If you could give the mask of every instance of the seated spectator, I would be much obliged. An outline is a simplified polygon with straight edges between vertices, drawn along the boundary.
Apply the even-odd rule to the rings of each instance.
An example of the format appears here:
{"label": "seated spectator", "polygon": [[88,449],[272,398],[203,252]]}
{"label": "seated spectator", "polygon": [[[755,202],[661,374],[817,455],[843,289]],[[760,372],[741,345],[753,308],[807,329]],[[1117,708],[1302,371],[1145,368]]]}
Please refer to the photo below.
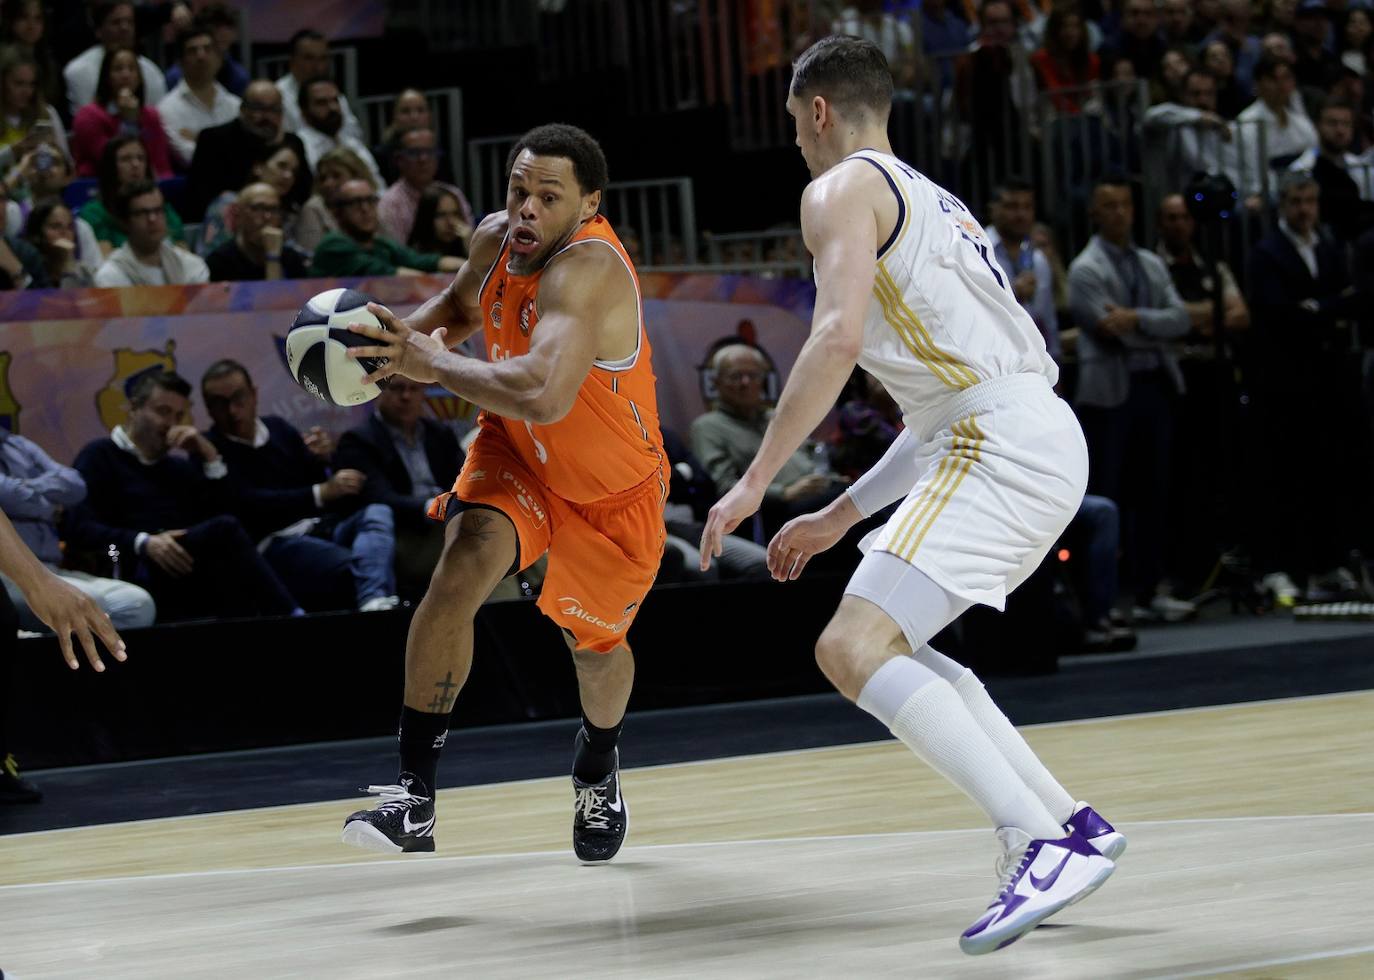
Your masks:
{"label": "seated spectator", "polygon": [[157,105],[174,160],[183,169],[189,167],[193,157],[198,136],[205,129],[231,122],[239,116],[241,101],[217,80],[222,59],[209,23],[200,20],[176,39],[180,56],[179,63],[185,75]]}
{"label": "seated spectator", "polygon": [[1371,67],[1374,67],[1374,15],[1368,7],[1351,6],[1346,12],[1345,19],[1341,32],[1340,63],[1360,76],[1367,76]]}
{"label": "seated spectator", "polygon": [[1031,56],[1031,62],[1038,74],[1041,90],[1046,91],[1055,110],[1061,114],[1076,115],[1092,100],[1094,94],[1081,89],[1099,80],[1101,68],[1098,55],[1090,50],[1082,16],[1076,9],[1056,6],[1049,15],[1045,26],[1044,45]]}
{"label": "seated spectator", "polygon": [[734,534],[726,535],[722,543],[723,552],[705,573],[699,571],[700,541],[705,529],[705,520],[710,507],[717,498],[709,475],[680,437],[670,429],[664,429],[662,433],[671,468],[670,486],[664,512],[667,535],[664,566],[660,570],[660,581],[709,581],[751,579],[762,580],[770,577],[767,567],[767,549],[762,545]]}
{"label": "seated spectator", "polygon": [[1262,190],[1276,180],[1270,168],[1286,167],[1301,154],[1318,143],[1318,135],[1300,100],[1294,100],[1295,87],[1293,70],[1287,63],[1266,54],[1260,60],[1255,71],[1255,87],[1258,98],[1237,117],[1234,137],[1224,152],[1222,163],[1251,210],[1263,208]]}
{"label": "seated spectator", "polygon": [[367,478],[361,497],[369,503],[379,502],[390,506],[395,521],[397,584],[402,597],[422,595],[443,547],[444,525],[426,517],[432,499],[453,486],[464,458],[453,430],[423,414],[425,385],[394,375],[375,402],[376,410],[366,421],[345,433],[340,439],[334,461],[336,468],[360,471]]}
{"label": "seated spectator", "polygon": [[1254,402],[1265,441],[1274,447],[1299,446],[1322,464],[1322,478],[1315,481],[1309,468],[1295,464],[1288,454],[1276,451],[1261,478],[1267,480],[1268,517],[1262,542],[1261,567],[1270,572],[1265,584],[1279,597],[1291,601],[1302,587],[1312,592],[1318,578],[1350,579],[1340,566],[1352,547],[1368,497],[1362,448],[1367,444],[1357,382],[1350,368],[1351,334],[1348,323],[1358,310],[1341,246],[1318,226],[1320,187],[1309,173],[1285,173],[1280,186],[1278,225],[1252,249],[1249,279],[1254,316]]}
{"label": "seated spectator", "polygon": [[436,178],[440,154],[433,131],[416,128],[401,134],[395,156],[400,178],[381,195],[378,210],[381,232],[399,243],[410,239],[421,194],[428,188],[438,187],[457,198],[460,203],[463,223],[459,231],[465,242],[472,236],[473,224],[471,208],[461,191],[452,185],[439,183]]}
{"label": "seated spectator", "polygon": [[1151,84],[1151,103],[1172,102],[1181,103],[1185,101],[1187,77],[1196,67],[1191,55],[1185,48],[1171,47],[1166,51],[1161,63],[1159,75]]}
{"label": "seated spectator", "polygon": [[317,426],[305,437],[280,416],[259,417],[257,392],[244,365],[230,359],[214,363],[202,376],[202,398],[214,424],[206,434],[226,462],[237,491],[234,510],[259,549],[303,608],[312,611],[355,607],[363,611],[393,608],[398,603],[393,566],[395,543],[392,511],[383,502],[358,506],[367,478],[358,470],[342,469],[326,474],[333,447],[331,438]]}
{"label": "seated spectator", "polygon": [[21,147],[21,155],[41,142],[54,142],[66,155],[69,151],[65,127],[56,109],[48,103],[38,84],[38,67],[32,56],[21,48],[7,47],[0,50],[0,148]]}
{"label": "seated spectator", "polygon": [[[417,89],[407,88],[398,94],[392,108],[391,120],[383,135],[382,141],[372,148],[373,156],[379,166],[383,180],[388,184],[394,183],[400,176],[396,167],[395,152],[399,146],[401,134],[416,128],[433,130],[432,117],[427,97]],[[454,183],[450,162],[441,157],[438,172],[439,181]]]}
{"label": "seated spectator", "polygon": [[197,140],[189,171],[185,204],[188,217],[201,220],[209,203],[222,192],[236,190],[252,180],[251,169],[265,146],[285,143],[293,148],[302,164],[298,169],[297,182],[287,199],[292,203],[303,200],[310,183],[309,171],[304,167],[305,153],[299,138],[283,129],[281,95],[271,81],[255,80],[245,90],[237,119],[202,130]]}
{"label": "seated spectator", "polygon": [[[1211,337],[1213,333],[1213,285],[1209,269],[1195,246],[1195,222],[1186,205],[1182,194],[1170,194],[1161,199],[1156,222],[1160,236],[1157,253],[1164,260],[1175,288],[1184,302],[1193,332],[1202,337]],[[1222,286],[1223,308],[1223,329],[1229,331],[1248,329],[1250,322],[1249,309],[1227,264],[1218,257],[1217,268]]]}
{"label": "seated spectator", "polygon": [[1031,316],[1045,341],[1050,356],[1058,362],[1061,356],[1057,309],[1054,294],[1053,271],[1046,255],[1032,243],[1030,236],[1035,223],[1035,195],[1033,186],[1022,178],[1008,178],[996,189],[990,205],[992,222],[986,232],[994,250],[994,256],[1006,275],[1018,302]]}
{"label": "seated spectator", "polygon": [[[5,234],[0,239],[0,290],[9,290],[33,288],[46,288],[50,285],[47,272],[41,256],[35,248],[21,237]],[[5,208],[9,204],[4,188],[0,183],[0,208]]]}
{"label": "seated spectator", "polygon": [[[31,210],[25,227],[24,240],[38,252],[41,257],[49,286],[64,288],[83,288],[93,286],[95,269],[83,262],[78,255],[79,243],[75,218],[65,204],[58,198],[48,198]],[[98,248],[92,239],[87,246],[87,255],[99,255]]]}
{"label": "seated spectator", "polygon": [[[86,497],[86,484],[77,470],[56,463],[34,442],[0,428],[0,508],[10,518],[23,541],[49,570],[94,599],[118,630],[151,626],[157,609],[150,593],[137,585],[60,568],[63,558],[57,526],[65,510],[78,504]],[[45,628],[29,608],[15,582],[1,575],[0,579],[18,611],[22,628],[37,631]]]}
{"label": "seated spectator", "polygon": [[236,517],[229,515],[233,491],[217,447],[188,424],[191,386],[172,371],[153,370],[136,377],[129,391],[129,423],[114,427],[110,436],[86,444],[74,463],[89,489],[86,500],[72,508],[67,525],[72,543],[104,553],[112,545],[134,569],[134,580],[154,595],[162,622],[193,617],[297,613],[297,604]]}
{"label": "seated spectator", "polygon": [[1292,34],[1296,57],[1293,68],[1296,84],[1303,89],[1325,93],[1337,79],[1341,63],[1331,46],[1332,20],[1325,2],[1307,0],[1299,5],[1295,17]]}
{"label": "seated spectator", "polygon": [[460,258],[429,253],[418,253],[378,233],[378,195],[365,180],[350,180],[341,185],[330,207],[341,230],[327,234],[319,243],[312,260],[312,271],[315,276],[415,275],[423,272],[456,271],[464,262]]}
{"label": "seated spectator", "polygon": [[[250,81],[248,71],[236,60],[234,52],[239,38],[237,13],[221,0],[213,0],[200,7],[195,16],[197,21],[210,29],[219,56],[220,67],[214,79],[234,96],[242,97]],[[178,62],[166,72],[166,85],[170,92],[182,79],[183,72],[182,65]]]}
{"label": "seated spectator", "polygon": [[1079,509],[1061,539],[1061,543],[1069,547],[1070,553],[1084,555],[1077,567],[1082,570],[1074,579],[1075,590],[1080,599],[1084,624],[1083,653],[1120,652],[1134,649],[1137,644],[1136,632],[1123,621],[1118,623],[1115,609],[1118,593],[1118,552],[1120,537],[1120,514],[1117,505],[1109,498],[1085,493]]}
{"label": "seated spectator", "polygon": [[[261,147],[250,170],[250,182],[268,184],[277,192],[279,210],[278,221],[289,241],[292,237],[297,215],[288,203],[303,161],[298,157],[296,149],[284,142]],[[207,207],[197,254],[208,255],[216,248],[232,239],[236,229],[234,204],[237,197],[237,190],[226,190]]]}
{"label": "seated spectator", "polygon": [[1307,150],[1292,163],[1290,170],[1310,172],[1320,188],[1320,222],[1330,228],[1338,241],[1350,243],[1374,224],[1374,177],[1371,173],[1368,160],[1350,152],[1357,113],[1353,106],[1341,100],[1328,100],[1319,113],[1317,123],[1318,145]]}
{"label": "seated spectator", "polygon": [[[29,214],[36,203],[52,198],[61,197],[65,189],[71,182],[73,173],[70,161],[55,143],[44,142],[24,155],[23,160],[4,178],[16,204],[10,208],[5,229],[10,234],[20,234]],[[88,224],[82,222],[82,242],[86,242],[88,233],[94,265],[98,265],[101,254]]]}
{"label": "seated spectator", "polygon": [[1161,7],[1161,29],[1168,44],[1175,46],[1184,46],[1195,50],[1205,36],[1205,29],[1196,14],[1194,0],[1163,0]]}
{"label": "seated spectator", "polygon": [[1216,77],[1205,71],[1196,68],[1189,72],[1184,83],[1184,103],[1165,102],[1150,106],[1143,119],[1146,172],[1153,187],[1184,187],[1196,173],[1214,171],[1222,157],[1222,147],[1232,139],[1230,127],[1217,111]]}
{"label": "seated spectator", "polygon": [[1080,367],[1076,402],[1091,456],[1088,492],[1114,500],[1135,532],[1125,547],[1134,567],[1128,579],[1135,592],[1138,618],[1174,621],[1194,615],[1196,608],[1159,590],[1164,578],[1173,405],[1184,385],[1173,343],[1189,330],[1188,313],[1160,256],[1135,246],[1131,239],[1134,215],[1132,187],[1121,178],[1103,178],[1092,191],[1092,217],[1098,230],[1069,268],[1069,303],[1080,331],[1077,345]]}
{"label": "seated spectator", "polygon": [[1160,28],[1159,13],[1154,0],[1126,0],[1121,18],[1121,32],[1115,41],[1104,45],[1101,53],[1105,62],[1115,63],[1120,60],[1130,61],[1134,68],[1135,77],[1145,79],[1155,78],[1168,44]]}
{"label": "seated spectator", "polygon": [[[309,29],[301,29],[289,41],[289,58],[287,71],[274,83],[283,97],[286,130],[298,133],[306,124],[304,105],[300,98],[301,90],[307,83],[317,79],[332,77],[332,63],[326,39],[319,32]],[[362,128],[346,98],[338,94],[338,109],[340,116],[339,135],[360,144],[364,136]],[[371,160],[365,149],[360,157]],[[314,157],[309,159],[313,170]]]}
{"label": "seated spectator", "polygon": [[320,158],[315,171],[314,191],[302,208],[296,225],[295,240],[298,246],[308,253],[313,253],[326,234],[339,231],[339,226],[329,205],[339,188],[349,180],[364,180],[373,191],[377,190],[375,179],[365,164],[350,150],[341,147],[330,151]]}
{"label": "seated spectator", "polygon": [[209,254],[206,260],[212,281],[275,280],[285,278],[306,278],[309,274],[307,256],[286,241],[281,222],[280,195],[272,185],[260,182],[245,187],[238,195],[234,205],[236,234]]}
{"label": "seated spectator", "polygon": [[[79,216],[92,227],[102,253],[102,259],[127,241],[127,234],[114,213],[114,203],[123,189],[137,182],[144,182],[151,179],[148,169],[146,151],[137,135],[120,135],[108,142],[101,160],[98,181],[99,193],[80,207]],[[169,238],[177,243],[184,242],[184,227],[181,218],[169,203],[164,203],[164,210]]]}
{"label": "seated spectator", "polygon": [[169,143],[158,110],[144,100],[142,79],[137,69],[136,56],[131,48],[120,48],[106,55],[101,66],[95,101],[82,107],[74,118],[71,144],[78,176],[96,176],[106,143],[126,130],[136,131],[147,150],[149,165],[157,180],[172,177]]}
{"label": "seated spectator", "polygon": [[407,244],[418,252],[460,257],[467,257],[472,227],[465,222],[461,200],[442,185],[434,184],[421,193],[415,214],[415,219]]}
{"label": "seated spectator", "polygon": [[1235,119],[1248,103],[1246,90],[1242,88],[1235,75],[1235,62],[1230,50],[1224,42],[1216,41],[1204,45],[1201,61],[1203,69],[1216,80],[1216,110],[1224,119]]}
{"label": "seated spectator", "polygon": [[383,183],[375,161],[361,139],[344,130],[344,120],[341,110],[341,97],[337,85],[329,78],[318,78],[301,85],[299,107],[302,121],[295,131],[304,145],[307,163],[312,170],[316,168],[321,157],[332,148],[343,147],[349,149],[365,163],[378,185]]}
{"label": "seated spectator", "polygon": [[114,250],[96,272],[95,286],[106,287],[195,284],[209,282],[209,271],[203,259],[187,250],[176,247],[167,238],[167,221],[162,191],[154,184],[145,180],[122,188],[116,199],[115,216],[128,236],[125,244]]}
{"label": "seated spectator", "polygon": [[[94,101],[106,104],[98,95],[98,84],[104,72],[103,61],[116,50],[136,50],[134,5],[126,0],[98,0],[90,4],[89,13],[98,43],[68,62],[63,71],[70,112],[74,118],[81,108]],[[137,55],[136,68],[142,80],[141,93],[147,105],[156,105],[167,92],[162,71],[153,61]],[[98,159],[98,151],[92,159]]]}
{"label": "seated spectator", "polygon": [[[738,482],[759,450],[772,413],[765,400],[765,385],[773,364],[759,348],[742,342],[721,347],[711,358],[710,367],[715,373],[716,396],[710,410],[693,420],[690,430],[691,449],[712,478],[718,496],[722,496]],[[762,513],[765,541],[790,518],[819,509],[841,493],[845,484],[830,475],[815,472],[815,459],[804,449],[799,449],[783,466],[765,494]]]}
{"label": "seated spectator", "polygon": [[33,60],[37,68],[37,88],[46,104],[57,109],[64,117],[68,108],[64,81],[46,36],[46,17],[42,0],[5,0],[0,6],[0,45],[21,51]]}

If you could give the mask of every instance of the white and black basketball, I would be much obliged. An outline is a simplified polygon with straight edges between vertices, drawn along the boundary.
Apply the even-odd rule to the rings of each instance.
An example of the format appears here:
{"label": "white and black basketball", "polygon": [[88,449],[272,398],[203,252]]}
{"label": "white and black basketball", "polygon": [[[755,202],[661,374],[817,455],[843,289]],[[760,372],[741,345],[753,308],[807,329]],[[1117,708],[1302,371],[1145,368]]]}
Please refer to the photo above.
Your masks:
{"label": "white and black basketball", "polygon": [[287,364],[295,380],[310,393],[328,402],[342,406],[353,406],[375,399],[379,393],[378,384],[363,384],[363,378],[386,362],[384,358],[351,359],[346,354],[350,347],[374,345],[375,341],[349,331],[346,326],[356,323],[380,325],[380,321],[366,308],[374,299],[360,292],[344,288],[335,288],[321,293],[310,299],[297,315],[285,341]]}

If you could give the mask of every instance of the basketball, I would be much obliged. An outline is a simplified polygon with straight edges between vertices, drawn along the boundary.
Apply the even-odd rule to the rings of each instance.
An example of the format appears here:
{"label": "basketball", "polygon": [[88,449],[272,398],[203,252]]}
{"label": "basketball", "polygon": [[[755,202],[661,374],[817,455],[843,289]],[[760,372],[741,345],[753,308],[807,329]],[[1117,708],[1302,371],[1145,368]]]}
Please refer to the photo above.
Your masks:
{"label": "basketball", "polygon": [[371,345],[375,341],[349,331],[346,326],[353,323],[380,325],[380,321],[366,307],[372,298],[358,291],[345,288],[335,288],[316,295],[301,309],[287,335],[285,346],[288,367],[293,377],[304,389],[322,400],[344,407],[363,404],[377,397],[380,392],[378,385],[363,383],[364,377],[385,362],[380,358],[351,359],[347,355],[348,348]]}

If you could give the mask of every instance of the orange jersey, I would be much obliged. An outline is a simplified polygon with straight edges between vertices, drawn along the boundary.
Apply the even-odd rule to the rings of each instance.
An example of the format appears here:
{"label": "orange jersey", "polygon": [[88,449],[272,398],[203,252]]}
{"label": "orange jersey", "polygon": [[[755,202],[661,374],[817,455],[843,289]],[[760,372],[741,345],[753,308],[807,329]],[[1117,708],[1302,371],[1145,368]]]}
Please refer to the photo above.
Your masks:
{"label": "orange jersey", "polygon": [[[539,476],[551,492],[573,503],[591,503],[635,488],[666,467],[656,403],[656,390],[637,274],[622,244],[604,216],[598,215],[581,227],[558,254],[571,248],[612,248],[624,264],[636,289],[639,321],[637,350],[620,362],[596,361],[581,385],[571,411],[555,423],[542,425],[507,419],[485,410],[479,415],[479,425],[500,427],[530,472]],[[538,292],[542,270],[522,277],[508,272],[509,242],[507,238],[479,293],[488,358],[495,361],[527,354],[539,321]]]}

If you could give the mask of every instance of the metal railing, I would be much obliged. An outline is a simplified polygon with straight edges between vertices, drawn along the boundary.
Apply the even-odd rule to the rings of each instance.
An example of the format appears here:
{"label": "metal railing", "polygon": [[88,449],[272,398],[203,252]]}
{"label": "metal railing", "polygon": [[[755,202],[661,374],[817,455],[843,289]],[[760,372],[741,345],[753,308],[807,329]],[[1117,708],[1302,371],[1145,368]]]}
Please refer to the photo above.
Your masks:
{"label": "metal railing", "polygon": [[[466,175],[465,167],[462,90],[455,87],[423,90],[430,109],[438,145],[452,161],[455,182],[460,188],[464,186]],[[398,94],[363,97],[357,101],[357,112],[369,145],[381,144],[389,121],[388,116]]]}
{"label": "metal railing", "polygon": [[[350,45],[330,48],[332,67],[331,77],[335,79],[349,103],[356,104],[358,100],[358,82],[357,49]],[[252,77],[269,79],[274,81],[286,73],[290,58],[289,54],[263,56],[257,59]]]}
{"label": "metal railing", "polygon": [[520,134],[506,134],[470,140],[467,145],[468,183],[464,188],[476,212],[483,214],[502,209],[506,198],[506,187],[507,181],[505,167],[510,150],[520,138]]}
{"label": "metal railing", "polygon": [[705,260],[711,267],[732,269],[736,267],[765,268],[772,273],[805,276],[810,275],[811,259],[805,248],[800,228],[774,228],[761,230],[727,233],[706,232],[703,236],[706,254]]}
{"label": "metal railing", "polygon": [[[646,267],[665,265],[695,265],[699,259],[693,181],[687,177],[673,178],[612,182],[607,186],[602,208],[636,262]],[[637,241],[638,249],[632,247]]]}

